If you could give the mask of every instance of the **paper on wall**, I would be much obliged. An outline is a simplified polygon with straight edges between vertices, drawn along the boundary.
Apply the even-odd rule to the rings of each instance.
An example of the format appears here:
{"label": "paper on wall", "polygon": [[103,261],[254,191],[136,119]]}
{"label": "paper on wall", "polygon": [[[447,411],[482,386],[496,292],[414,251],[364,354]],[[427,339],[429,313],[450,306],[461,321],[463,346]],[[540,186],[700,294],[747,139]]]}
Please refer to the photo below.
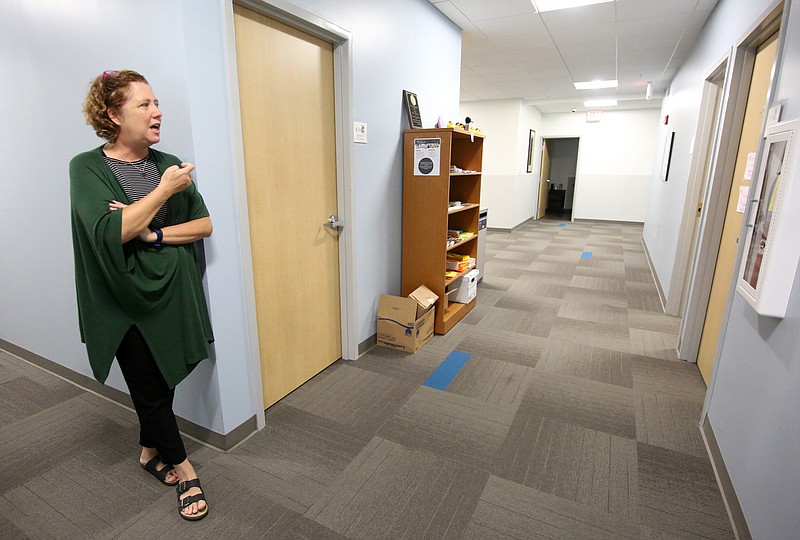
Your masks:
{"label": "paper on wall", "polygon": [[739,213],[744,213],[746,209],[749,190],[749,186],[739,186],[739,194],[736,211]]}
{"label": "paper on wall", "polygon": [[749,153],[747,156],[747,162],[746,169],[744,175],[744,179],[749,181],[752,180],[755,165],[756,153]]}

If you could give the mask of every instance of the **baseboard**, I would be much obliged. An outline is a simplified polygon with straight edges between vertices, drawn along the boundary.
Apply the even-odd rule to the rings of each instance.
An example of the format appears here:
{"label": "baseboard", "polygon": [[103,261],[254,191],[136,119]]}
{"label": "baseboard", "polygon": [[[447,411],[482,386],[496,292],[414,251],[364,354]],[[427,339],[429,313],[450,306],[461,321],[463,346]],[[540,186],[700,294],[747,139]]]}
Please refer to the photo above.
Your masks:
{"label": "baseboard", "polygon": [[730,477],[726,467],[709,419],[706,414],[700,428],[722,496],[735,535],[738,540],[751,540],[752,538],[744,515]]}
{"label": "baseboard", "polygon": [[596,218],[573,218],[572,221],[575,222],[596,222],[600,223],[631,224],[645,224],[641,221],[631,220],[611,220]]}
{"label": "baseboard", "polygon": [[534,217],[531,217],[510,228],[506,228],[488,227],[487,225],[487,231],[496,232],[512,233],[517,231],[522,227],[532,222],[536,221]]}
{"label": "baseboard", "polygon": [[371,350],[373,348],[377,346],[377,334],[373,334],[365,340],[358,344],[358,355],[359,357]]}
{"label": "baseboard", "polygon": [[641,242],[649,268],[653,277],[660,301],[662,306],[662,310],[666,313],[666,297],[652,261],[652,259],[643,236]]}
{"label": "baseboard", "polygon": [[[103,384],[94,379],[74,371],[48,359],[0,338],[0,349],[75,385],[84,390],[94,393],[129,409],[133,410],[133,404],[128,394],[109,386]],[[243,440],[257,429],[255,414],[232,431],[224,435],[199,425],[184,418],[177,416],[178,428],[186,435],[218,450],[225,451],[230,449]]]}

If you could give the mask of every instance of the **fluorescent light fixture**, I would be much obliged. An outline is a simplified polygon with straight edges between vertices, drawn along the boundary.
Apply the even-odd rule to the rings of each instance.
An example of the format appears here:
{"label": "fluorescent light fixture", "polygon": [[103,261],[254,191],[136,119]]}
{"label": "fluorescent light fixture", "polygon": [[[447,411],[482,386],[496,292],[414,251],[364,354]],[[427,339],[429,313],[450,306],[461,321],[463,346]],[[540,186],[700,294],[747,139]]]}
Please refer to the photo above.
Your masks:
{"label": "fluorescent light fixture", "polygon": [[650,82],[647,83],[646,92],[646,97],[645,95],[646,100],[651,100],[652,96],[652,83]]}
{"label": "fluorescent light fixture", "polygon": [[552,11],[585,6],[609,2],[615,1],[613,0],[530,0],[538,12],[543,12]]}
{"label": "fluorescent light fixture", "polygon": [[577,90],[599,89],[610,88],[615,88],[619,85],[617,80],[591,80],[593,81],[575,82],[574,85]]}
{"label": "fluorescent light fixture", "polygon": [[584,106],[588,108],[597,107],[609,107],[617,105],[617,99],[597,99],[595,100],[590,100],[584,101]]}

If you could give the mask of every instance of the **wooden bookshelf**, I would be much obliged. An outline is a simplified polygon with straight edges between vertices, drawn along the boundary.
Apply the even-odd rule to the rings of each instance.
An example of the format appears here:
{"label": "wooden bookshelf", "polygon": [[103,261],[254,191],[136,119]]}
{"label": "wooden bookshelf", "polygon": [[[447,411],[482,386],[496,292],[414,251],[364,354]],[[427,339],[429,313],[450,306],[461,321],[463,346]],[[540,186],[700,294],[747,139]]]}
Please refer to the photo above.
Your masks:
{"label": "wooden bookshelf", "polygon": [[[466,304],[449,302],[445,293],[446,287],[460,277],[464,271],[453,278],[445,278],[447,252],[453,252],[477,259],[477,244],[482,162],[483,135],[451,128],[406,130],[404,134],[404,180],[402,268],[402,295],[408,295],[422,283],[439,296],[435,314],[434,331],[438,334],[445,334],[475,306],[475,299]],[[415,139],[440,139],[438,175],[415,175]],[[473,236],[447,247],[447,230],[460,230],[472,232]],[[449,201],[460,201],[462,206],[450,208]],[[469,172],[450,172],[452,165]]]}

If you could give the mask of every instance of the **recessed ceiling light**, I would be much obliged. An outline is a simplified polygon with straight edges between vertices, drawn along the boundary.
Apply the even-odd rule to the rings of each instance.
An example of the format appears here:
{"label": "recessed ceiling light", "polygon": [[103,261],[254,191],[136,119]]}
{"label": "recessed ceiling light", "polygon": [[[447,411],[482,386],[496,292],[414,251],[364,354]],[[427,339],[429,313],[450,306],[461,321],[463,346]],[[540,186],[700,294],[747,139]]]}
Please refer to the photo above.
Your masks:
{"label": "recessed ceiling light", "polygon": [[574,85],[577,90],[596,89],[611,88],[615,88],[619,85],[617,80],[592,80],[594,81],[575,82]]}
{"label": "recessed ceiling light", "polygon": [[538,12],[543,12],[559,10],[603,3],[615,1],[613,0],[530,0]]}
{"label": "recessed ceiling light", "polygon": [[617,105],[617,99],[597,99],[595,100],[590,100],[584,101],[584,107],[608,107]]}

